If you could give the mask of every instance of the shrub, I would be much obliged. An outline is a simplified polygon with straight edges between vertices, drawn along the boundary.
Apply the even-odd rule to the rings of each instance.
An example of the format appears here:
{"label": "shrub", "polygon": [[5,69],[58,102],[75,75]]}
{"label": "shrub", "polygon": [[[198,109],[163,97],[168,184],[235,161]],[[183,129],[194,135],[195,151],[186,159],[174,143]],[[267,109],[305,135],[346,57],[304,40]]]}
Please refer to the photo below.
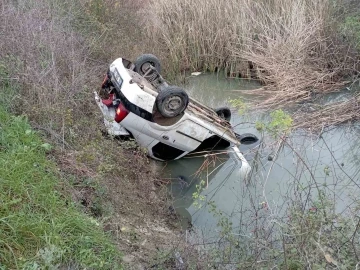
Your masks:
{"label": "shrub", "polygon": [[[131,3],[127,0],[119,1],[85,0],[69,1],[49,0],[29,1],[21,0],[16,2],[10,1],[5,1],[0,10],[1,23],[0,28],[2,35],[0,42],[0,53],[1,65],[5,67],[12,82],[18,85],[14,94],[17,98],[11,107],[17,113],[28,115],[33,123],[55,135],[54,139],[62,145],[76,145],[88,136],[93,135],[94,112],[99,112],[93,99],[93,91],[98,90],[109,62],[120,56],[132,58],[139,54],[142,42],[135,43],[142,37],[137,31],[135,13],[136,3]],[[0,85],[5,78],[0,72]]]}

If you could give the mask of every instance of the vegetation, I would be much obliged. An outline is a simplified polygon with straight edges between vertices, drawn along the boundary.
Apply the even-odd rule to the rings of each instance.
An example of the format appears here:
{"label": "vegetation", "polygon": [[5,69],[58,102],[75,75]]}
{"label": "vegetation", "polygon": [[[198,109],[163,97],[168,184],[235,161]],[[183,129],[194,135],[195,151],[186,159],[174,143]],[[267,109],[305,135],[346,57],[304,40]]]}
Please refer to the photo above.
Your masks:
{"label": "vegetation", "polygon": [[352,40],[357,48],[358,49],[360,49],[360,19],[359,15],[354,15],[356,16],[347,16],[345,17],[345,21],[343,24],[343,28],[344,36],[349,39],[353,39]]}
{"label": "vegetation", "polygon": [[[110,61],[119,56],[128,57],[132,59],[142,51],[131,45],[138,41],[127,33],[136,34],[137,25],[129,20],[136,7],[136,3],[125,5],[127,1],[119,2],[96,0],[63,1],[53,0],[29,1],[5,1],[2,5],[0,12],[2,22],[0,28],[3,37],[0,42],[0,65],[6,67],[8,78],[19,85],[16,91],[17,99],[12,108],[16,112],[27,114],[37,125],[59,136],[58,143],[63,144],[78,144],[81,136],[87,136],[93,128],[94,111],[97,111],[95,102],[91,102],[94,89],[98,89]],[[119,18],[124,21],[119,22]]]}
{"label": "vegetation", "polygon": [[[250,105],[254,109],[275,109],[299,102],[312,100],[320,95],[338,90],[358,75],[359,67],[358,34],[358,14],[349,14],[350,1],[308,0],[294,1],[284,0],[270,1],[236,0],[223,2],[218,0],[180,1],[159,0],[151,3],[152,23],[148,25],[149,35],[160,47],[165,46],[174,69],[207,70],[212,71],[222,69],[231,77],[236,76],[260,80],[265,86],[257,90],[247,91],[245,93],[264,97]],[[355,118],[347,117],[345,121]]]}
{"label": "vegetation", "polygon": [[46,152],[50,149],[50,145],[42,141],[29,125],[25,117],[21,116],[11,116],[0,107],[0,128],[1,132],[0,141],[0,190],[1,213],[0,232],[0,269],[53,269],[68,266],[66,267],[105,269],[120,269],[120,254],[114,245],[104,233],[96,220],[82,213],[71,200],[62,190],[61,184],[57,178],[54,165],[46,159]]}
{"label": "vegetation", "polygon": [[[1,267],[12,269],[51,269],[63,267],[78,269],[118,269],[121,251],[126,254],[140,252],[142,256],[150,256],[169,242],[174,236],[169,230],[157,231],[160,226],[166,227],[162,219],[167,208],[155,193],[156,178],[145,155],[131,142],[119,142],[101,134],[102,117],[94,101],[93,92],[99,89],[109,62],[118,57],[133,59],[143,52],[151,52],[144,44],[138,25],[140,18],[136,12],[143,1],[79,0],[74,1],[44,0],[22,0],[18,1],[1,1],[0,6],[0,91],[0,102],[12,115],[23,115],[18,118],[3,114],[1,129],[10,124],[11,133],[7,139],[22,140],[14,148],[0,149],[1,161],[0,184],[2,188],[0,195],[6,207],[0,214],[1,253],[0,257]],[[26,122],[25,115],[32,127],[44,139],[43,143]],[[112,245],[102,231],[107,231],[116,244]],[[55,166],[45,160],[52,159],[56,164],[56,173],[54,177]],[[18,197],[11,192],[12,187],[19,192]],[[123,226],[135,233],[122,232]],[[44,151],[51,146],[51,150],[46,157]],[[129,263],[138,264],[138,258]],[[19,125],[18,131],[14,125]]]}
{"label": "vegetation", "polygon": [[[311,100],[319,95],[337,90],[358,75],[359,26],[357,13],[348,13],[346,6],[349,1],[305,0],[280,0],[276,1],[244,0],[221,1],[215,0],[182,1],[178,0],[137,1],[121,0],[19,0],[0,2],[0,88],[0,104],[8,110],[0,109],[0,268],[19,269],[51,269],[64,267],[99,269],[117,269],[121,267],[119,249],[127,253],[135,253],[145,261],[154,253],[161,252],[160,260],[165,269],[174,266],[173,251],[180,248],[179,242],[170,243],[171,233],[159,227],[163,222],[162,201],[155,197],[153,183],[158,182],[151,173],[145,155],[131,142],[119,142],[104,139],[97,125],[101,117],[93,100],[93,93],[99,86],[110,61],[120,56],[132,59],[144,52],[160,55],[167,75],[177,76],[183,70],[222,70],[231,77],[239,76],[260,80],[265,87],[247,93],[265,96],[250,106],[240,99],[231,101],[242,113],[251,108],[273,108],[270,124],[256,123],[259,129],[277,139],[276,143],[270,143],[276,153],[283,145],[291,146],[283,134],[296,127],[309,128],[321,123],[325,126],[359,119],[359,95],[346,103],[338,103],[317,111],[311,116],[298,115],[292,119],[279,108],[295,102]],[[359,225],[357,214],[358,204],[355,199],[348,218],[335,214],[335,205],[328,199],[331,193],[322,192],[327,187],[318,187],[314,178],[305,188],[294,175],[293,184],[285,196],[293,198],[284,216],[270,209],[268,201],[257,194],[246,193],[251,204],[243,215],[250,221],[241,228],[235,228],[230,219],[200,193],[209,184],[201,181],[194,196],[199,206],[207,206],[219,221],[221,241],[215,241],[214,253],[202,253],[198,246],[183,249],[182,257],[187,258],[189,268],[208,269],[216,265],[235,265],[240,269],[277,267],[287,269],[301,269],[308,267],[347,269],[358,267]],[[300,168],[297,174],[310,173],[315,169],[295,153]],[[116,248],[102,229],[111,232]],[[333,168],[324,167],[324,175],[329,176]],[[252,236],[248,234],[244,227],[252,228]],[[198,252],[200,260],[190,261]],[[160,267],[159,262],[154,262],[153,268]]]}
{"label": "vegetation", "polygon": [[347,123],[351,121],[356,122],[360,117],[360,94],[355,94],[354,96],[345,101],[336,102],[327,106],[323,106],[319,108],[315,111],[310,113],[300,113],[294,116],[294,129],[306,129],[314,132],[318,132],[323,130],[332,126],[336,126]]}
{"label": "vegetation", "polygon": [[[256,219],[249,219],[248,215],[242,212],[243,227],[238,228],[232,221],[232,217],[217,208],[214,201],[206,202],[209,212],[217,219],[217,238],[205,241],[200,239],[194,245],[203,245],[211,256],[206,258],[206,264],[222,269],[235,264],[238,269],[266,269],[270,268],[291,269],[305,269],[309,268],[320,269],[354,269],[358,266],[359,230],[359,219],[355,216],[346,217],[335,213],[335,207],[331,198],[321,195],[319,201],[315,202],[315,206],[305,210],[301,201],[297,197],[292,200],[292,204],[286,210],[286,215],[276,214],[271,211],[266,202],[262,202],[259,206],[254,205],[245,211],[255,214]],[[245,223],[250,227],[244,228]],[[197,231],[200,236],[202,231]]]}

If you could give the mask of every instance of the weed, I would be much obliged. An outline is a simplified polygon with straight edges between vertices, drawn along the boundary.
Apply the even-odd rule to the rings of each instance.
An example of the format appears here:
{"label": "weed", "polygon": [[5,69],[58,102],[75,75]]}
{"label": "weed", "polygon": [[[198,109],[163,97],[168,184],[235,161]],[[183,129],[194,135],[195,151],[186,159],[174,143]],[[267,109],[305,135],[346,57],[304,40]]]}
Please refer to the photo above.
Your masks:
{"label": "weed", "polygon": [[274,111],[270,113],[271,120],[270,122],[267,126],[267,130],[275,137],[277,137],[281,134],[286,134],[290,132],[293,120],[292,120],[291,116],[284,112],[284,111],[280,109]]}
{"label": "weed", "polygon": [[[6,61],[4,61],[0,60],[0,87],[1,91],[0,100],[0,104],[3,108],[10,109],[12,105],[12,104],[17,97],[16,94],[19,86],[16,82],[16,78],[11,78],[10,72],[9,71],[6,65]],[[7,61],[11,60],[12,59],[7,59]]]}
{"label": "weed", "polygon": [[192,195],[192,197],[194,201],[194,206],[200,209],[202,207],[205,200],[205,196],[201,195],[201,193],[204,189],[206,184],[204,180],[201,180],[199,184],[196,184],[196,190]]}
{"label": "weed", "polygon": [[258,131],[263,132],[268,132],[273,138],[277,139],[281,136],[283,136],[289,134],[291,130],[293,124],[293,120],[291,116],[287,113],[280,109],[279,109],[270,113],[270,118],[268,122],[257,121],[255,124],[255,127]]}
{"label": "weed", "polygon": [[245,103],[243,99],[239,98],[235,99],[230,100],[230,104],[234,107],[238,109],[238,113],[241,115],[243,115],[249,108],[248,109],[248,104]]}

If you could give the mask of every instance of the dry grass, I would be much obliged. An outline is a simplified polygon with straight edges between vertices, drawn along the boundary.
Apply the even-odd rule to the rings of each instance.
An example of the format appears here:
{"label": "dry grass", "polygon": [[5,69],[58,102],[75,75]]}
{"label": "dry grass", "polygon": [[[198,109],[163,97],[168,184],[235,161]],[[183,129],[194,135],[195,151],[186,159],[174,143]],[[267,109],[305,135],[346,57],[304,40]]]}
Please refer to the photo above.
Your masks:
{"label": "dry grass", "polygon": [[306,129],[315,132],[322,131],[328,127],[346,123],[353,121],[358,121],[360,118],[360,95],[358,94],[350,99],[344,102],[339,102],[329,105],[324,108],[311,113],[312,114],[306,113],[297,114],[294,119],[294,128],[297,129],[297,128]]}
{"label": "dry grass", "polygon": [[8,73],[20,87],[17,93],[17,101],[13,107],[18,112],[28,115],[31,120],[50,130],[55,130],[65,140],[69,132],[69,128],[74,125],[74,116],[86,108],[84,99],[88,98],[92,86],[96,85],[102,71],[101,66],[92,64],[91,59],[91,51],[84,37],[78,33],[72,23],[73,18],[69,16],[63,16],[64,11],[76,16],[80,11],[80,6],[71,1],[66,1],[61,4],[54,1],[39,0],[41,1],[19,1],[17,6],[11,3],[4,4],[0,15],[2,20],[0,32],[4,34],[0,42],[0,50],[1,62],[6,68]]}
{"label": "dry grass", "polygon": [[340,41],[336,36],[336,24],[330,16],[334,13],[330,2],[326,0],[279,1],[270,4],[247,5],[247,14],[255,19],[250,22],[257,31],[256,37],[248,37],[243,41],[244,47],[234,50],[238,56],[252,62],[257,68],[257,77],[267,85],[263,94],[267,94],[266,99],[260,103],[259,107],[266,108],[281,107],[296,102],[310,100],[314,94],[320,93],[322,94],[339,90],[345,83],[344,78],[352,73],[351,69],[356,61],[348,46]]}
{"label": "dry grass", "polygon": [[151,2],[152,23],[149,27],[149,33],[154,41],[166,46],[174,69],[207,70],[213,71],[217,68],[224,68],[228,74],[259,79],[267,86],[256,93],[266,95],[266,99],[258,103],[256,108],[266,108],[281,107],[291,103],[310,99],[314,93],[325,93],[338,90],[344,83],[344,78],[352,74],[356,68],[357,62],[357,56],[348,44],[339,39],[338,24],[334,18],[337,3],[326,0],[281,0],[263,1],[243,0],[221,1],[217,0],[181,1],[160,0]]}
{"label": "dry grass", "polygon": [[[94,125],[98,125],[94,114],[98,113],[98,109],[92,100],[93,91],[99,88],[103,75],[106,71],[110,61],[120,56],[133,58],[142,51],[141,46],[142,42],[136,42],[142,37],[137,31],[136,2],[120,1],[84,0],[72,1],[46,0],[13,2],[8,0],[2,3],[0,11],[1,22],[0,27],[0,66],[5,67],[5,72],[0,73],[1,80],[10,78],[14,84],[19,85],[15,94],[16,100],[12,107],[18,113],[26,114],[35,125],[50,134],[58,142],[65,146],[76,145],[88,137],[94,136]],[[137,48],[134,44],[140,44]]]}

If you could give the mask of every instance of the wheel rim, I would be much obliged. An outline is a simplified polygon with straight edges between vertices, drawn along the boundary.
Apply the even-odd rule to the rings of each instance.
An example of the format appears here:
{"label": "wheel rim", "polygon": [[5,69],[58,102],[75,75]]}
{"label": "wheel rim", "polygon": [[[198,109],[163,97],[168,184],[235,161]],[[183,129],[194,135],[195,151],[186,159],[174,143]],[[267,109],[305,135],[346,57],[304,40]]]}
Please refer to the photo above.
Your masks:
{"label": "wheel rim", "polygon": [[171,115],[177,112],[181,109],[183,105],[183,101],[182,101],[181,97],[177,96],[170,96],[169,98],[165,100],[164,105],[164,110],[166,113]]}
{"label": "wheel rim", "polygon": [[152,65],[154,67],[155,66],[154,63],[150,62],[148,62],[144,63],[141,67],[141,71],[143,72],[144,75],[148,70]]}

